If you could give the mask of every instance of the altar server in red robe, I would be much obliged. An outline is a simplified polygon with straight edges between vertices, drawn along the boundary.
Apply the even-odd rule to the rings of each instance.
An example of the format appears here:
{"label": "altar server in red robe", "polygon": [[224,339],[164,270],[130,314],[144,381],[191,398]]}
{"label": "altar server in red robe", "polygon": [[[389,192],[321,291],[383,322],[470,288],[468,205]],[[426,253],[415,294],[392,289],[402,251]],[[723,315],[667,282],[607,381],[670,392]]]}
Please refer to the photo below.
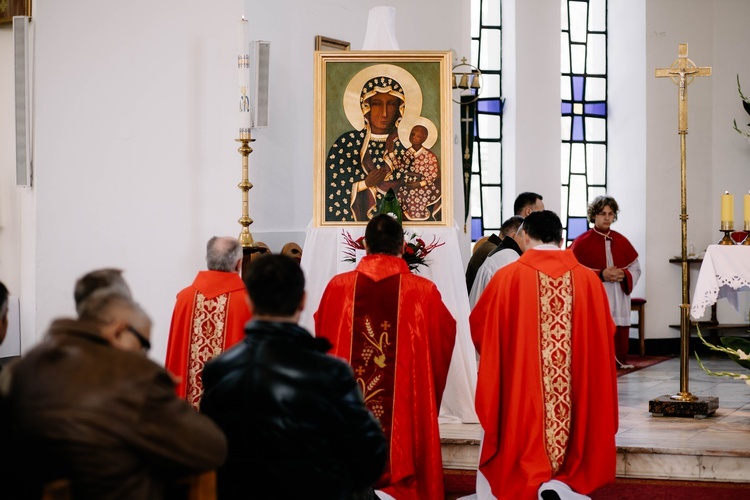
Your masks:
{"label": "altar server in red robe", "polygon": [[401,254],[405,245],[402,226],[389,215],[377,215],[368,223],[365,233],[366,254],[354,270],[335,276],[325,290],[315,317],[316,336],[328,339],[334,346],[331,353],[348,361],[351,365],[367,406],[380,421],[389,444],[389,458],[376,489],[397,499],[444,499],[442,462],[438,422],[439,407],[445,386],[456,333],[456,322],[442,301],[436,286],[429,280],[411,274]]}
{"label": "altar server in red robe", "polygon": [[489,283],[470,316],[472,337],[480,355],[476,403],[477,413],[484,431],[477,481],[477,498],[521,500],[543,498],[582,499],[590,492],[614,480],[616,460],[615,436],[618,426],[616,370],[612,362],[614,326],[603,287],[596,274],[578,262],[572,252],[560,250],[563,226],[554,211],[531,213],[523,222],[525,251],[518,260],[500,269]]}
{"label": "altar server in red robe", "polygon": [[238,240],[231,237],[213,237],[208,241],[206,258],[208,270],[199,272],[192,284],[178,293],[171,323],[165,365],[178,379],[177,394],[198,409],[203,390],[201,375],[205,363],[239,341],[244,337],[244,326],[251,316],[246,289],[240,275],[243,252]]}
{"label": "altar server in red robe", "polygon": [[602,281],[609,300],[610,311],[617,328],[615,339],[615,356],[619,365],[626,365],[631,321],[631,293],[641,274],[641,270],[637,252],[627,238],[609,227],[616,221],[620,207],[612,196],[598,196],[588,207],[587,213],[589,221],[595,226],[576,238],[570,248],[580,263],[592,269]]}

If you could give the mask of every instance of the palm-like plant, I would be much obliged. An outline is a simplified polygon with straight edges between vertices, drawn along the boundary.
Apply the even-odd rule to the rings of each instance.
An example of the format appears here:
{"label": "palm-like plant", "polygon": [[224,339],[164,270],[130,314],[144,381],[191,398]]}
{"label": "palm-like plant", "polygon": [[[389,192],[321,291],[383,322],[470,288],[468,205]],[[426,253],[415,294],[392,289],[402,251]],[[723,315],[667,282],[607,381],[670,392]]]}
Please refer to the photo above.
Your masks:
{"label": "palm-like plant", "polygon": [[[724,353],[731,359],[744,368],[750,371],[750,340],[738,337],[721,337],[722,346],[717,346],[712,344],[705,340],[698,327],[697,334],[701,341],[711,350]],[[743,380],[750,386],[750,375],[730,372],[713,372],[705,368],[696,351],[695,356],[700,366],[708,375],[728,377],[738,380]]]}
{"label": "palm-like plant", "polygon": [[[737,74],[737,85],[739,94],[742,101],[743,106],[746,112],[750,115],[750,101],[742,92],[739,77]],[[750,132],[740,129],[737,124],[736,119],[733,121],[734,125],[734,129],[744,137],[750,140]],[[750,127],[750,123],[746,126]]]}

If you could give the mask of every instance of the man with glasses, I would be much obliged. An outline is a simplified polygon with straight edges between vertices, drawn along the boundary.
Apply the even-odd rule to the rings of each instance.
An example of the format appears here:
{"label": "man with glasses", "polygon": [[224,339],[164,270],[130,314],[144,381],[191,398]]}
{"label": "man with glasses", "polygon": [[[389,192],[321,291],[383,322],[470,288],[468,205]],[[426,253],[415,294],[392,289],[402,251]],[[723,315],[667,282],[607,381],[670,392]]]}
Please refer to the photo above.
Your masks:
{"label": "man with glasses", "polygon": [[151,320],[141,308],[117,288],[105,287],[95,291],[79,305],[79,319],[60,319],[53,321],[44,340],[12,366],[7,394],[16,444],[22,452],[23,473],[14,480],[28,490],[21,497],[40,499],[39,488],[51,479],[64,478],[70,480],[73,498],[163,498],[168,485],[179,477],[218,467],[224,461],[227,449],[224,435],[214,423],[175,395],[174,384],[169,373],[146,357],[145,353],[150,347]]}

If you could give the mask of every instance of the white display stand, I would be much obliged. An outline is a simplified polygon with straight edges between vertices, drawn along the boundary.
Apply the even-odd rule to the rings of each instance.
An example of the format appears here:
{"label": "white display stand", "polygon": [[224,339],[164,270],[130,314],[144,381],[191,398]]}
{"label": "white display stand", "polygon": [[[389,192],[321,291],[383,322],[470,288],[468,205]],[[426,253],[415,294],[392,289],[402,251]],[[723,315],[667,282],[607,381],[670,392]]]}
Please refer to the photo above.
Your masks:
{"label": "white display stand", "polygon": [[[440,423],[478,423],[474,405],[477,374],[477,363],[475,351],[471,338],[468,319],[470,310],[457,234],[458,228],[417,227],[407,226],[406,230],[415,233],[429,244],[434,236],[446,244],[432,251],[427,258],[428,266],[422,266],[418,275],[429,279],[435,283],[447,308],[456,320],[457,328],[456,341],[440,412]],[[303,252],[302,265],[306,278],[307,305],[300,319],[300,325],[314,333],[313,313],[317,310],[325,287],[334,275],[355,269],[355,263],[342,261],[346,247],[343,232],[347,231],[354,240],[364,235],[365,226],[333,227],[311,227],[307,229]]]}

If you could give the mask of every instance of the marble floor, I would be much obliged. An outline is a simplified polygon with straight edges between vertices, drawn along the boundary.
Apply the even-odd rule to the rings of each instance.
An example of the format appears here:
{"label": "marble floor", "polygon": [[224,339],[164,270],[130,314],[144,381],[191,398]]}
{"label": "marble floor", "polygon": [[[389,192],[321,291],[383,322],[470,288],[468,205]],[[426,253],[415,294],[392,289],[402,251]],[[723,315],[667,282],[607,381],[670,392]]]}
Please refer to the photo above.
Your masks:
{"label": "marble floor", "polygon": [[[680,359],[672,359],[618,378],[620,410],[620,428],[616,438],[618,453],[617,477],[682,479],[689,480],[750,482],[750,386],[740,381],[710,376],[703,372],[694,359],[690,361],[688,390],[697,397],[714,396],[719,398],[719,408],[714,414],[706,418],[654,417],[649,412],[649,400],[665,395],[676,394],[680,389]],[[444,464],[445,468],[476,469],[480,429],[478,424],[441,424]],[[707,359],[704,363],[709,370],[743,372],[744,369],[727,359]]]}

